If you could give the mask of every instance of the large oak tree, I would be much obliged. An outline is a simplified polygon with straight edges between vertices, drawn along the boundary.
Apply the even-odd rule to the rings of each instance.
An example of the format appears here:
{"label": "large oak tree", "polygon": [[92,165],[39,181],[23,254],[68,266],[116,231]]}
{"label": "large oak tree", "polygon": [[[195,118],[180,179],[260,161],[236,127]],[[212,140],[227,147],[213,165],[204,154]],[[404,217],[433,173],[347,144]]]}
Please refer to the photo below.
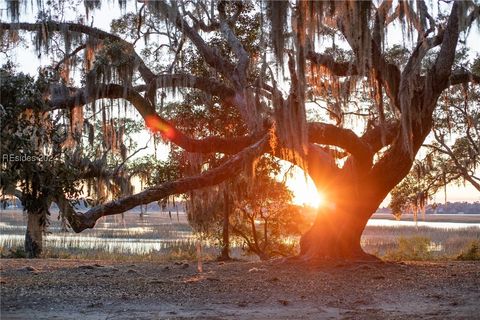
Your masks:
{"label": "large oak tree", "polygon": [[[259,4],[221,1],[138,1],[138,12],[128,14],[109,32],[92,27],[89,23],[57,21],[45,14],[36,23],[2,22],[1,30],[15,40],[18,31],[35,33],[37,46],[48,45],[53,37],[63,38],[65,43],[64,58],[59,62],[67,72],[74,57],[83,56],[84,86],[59,90],[46,97],[46,110],[78,108],[101,99],[123,99],[133,105],[151,129],[160,132],[165,139],[191,153],[225,155],[225,161],[220,165],[193,176],[158,184],[139,193],[118,199],[70,216],[70,224],[76,232],[93,227],[100,217],[120,213],[139,205],[180,193],[217,184],[236,175],[262,154],[267,153],[301,166],[326,196],[330,206],[320,211],[312,227],[301,238],[301,255],[306,258],[366,258],[360,246],[360,237],[368,220],[389,192],[408,174],[417,153],[432,128],[434,112],[439,98],[449,87],[460,84],[478,86],[479,77],[466,70],[454,70],[453,65],[459,38],[468,32],[472,23],[479,20],[480,6],[467,0],[441,4],[431,9],[425,2],[392,1],[265,1]],[[206,100],[237,111],[248,131],[246,135],[225,138],[217,136],[201,137],[184,133],[162,116],[163,97],[171,93],[179,99],[189,90],[201,92]],[[386,37],[403,29],[405,42],[411,44],[404,66],[390,56]],[[307,122],[307,107],[315,105],[325,109],[331,120]],[[188,62],[192,51],[198,56],[203,67],[196,72]],[[12,19],[18,19],[16,1],[11,1]],[[433,64],[423,64],[426,54],[434,54]],[[221,42],[211,42],[212,36],[220,36]],[[143,38],[144,49],[138,53]]]}

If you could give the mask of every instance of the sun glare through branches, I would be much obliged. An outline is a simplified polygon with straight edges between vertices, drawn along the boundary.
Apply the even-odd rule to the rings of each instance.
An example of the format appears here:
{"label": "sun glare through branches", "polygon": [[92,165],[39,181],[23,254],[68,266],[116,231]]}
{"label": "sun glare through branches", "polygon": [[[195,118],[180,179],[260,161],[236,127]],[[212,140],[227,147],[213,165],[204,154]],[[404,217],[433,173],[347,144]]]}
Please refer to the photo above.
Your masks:
{"label": "sun glare through branches", "polygon": [[305,176],[299,169],[298,172],[293,173],[292,176],[287,178],[286,183],[287,187],[292,191],[293,195],[293,203],[299,205],[304,205],[316,208],[322,207],[325,203],[324,195],[318,191],[313,182],[310,178]]}

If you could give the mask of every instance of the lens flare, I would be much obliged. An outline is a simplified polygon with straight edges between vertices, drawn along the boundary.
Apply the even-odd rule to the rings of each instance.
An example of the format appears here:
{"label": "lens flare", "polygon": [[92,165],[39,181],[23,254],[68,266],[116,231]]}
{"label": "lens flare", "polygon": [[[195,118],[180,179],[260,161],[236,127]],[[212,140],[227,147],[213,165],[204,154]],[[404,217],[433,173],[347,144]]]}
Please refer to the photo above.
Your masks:
{"label": "lens flare", "polygon": [[175,136],[175,132],[172,126],[162,119],[157,115],[149,115],[145,117],[145,121],[146,125],[151,131],[155,133],[158,132],[162,134],[165,138],[170,140],[174,138]]}

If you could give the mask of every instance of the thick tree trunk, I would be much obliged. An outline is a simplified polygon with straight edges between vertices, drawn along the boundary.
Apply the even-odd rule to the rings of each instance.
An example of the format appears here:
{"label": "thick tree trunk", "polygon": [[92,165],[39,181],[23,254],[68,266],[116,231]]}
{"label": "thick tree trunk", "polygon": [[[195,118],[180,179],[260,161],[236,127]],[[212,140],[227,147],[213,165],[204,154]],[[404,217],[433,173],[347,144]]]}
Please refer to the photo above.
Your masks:
{"label": "thick tree trunk", "polygon": [[[302,237],[300,243],[300,255],[306,259],[335,259],[358,260],[371,260],[376,258],[364,252],[360,242],[363,231],[369,219],[378,207],[384,197],[389,191],[386,185],[379,188],[380,184],[374,182],[374,187],[364,180],[364,176],[360,176],[357,172],[351,171],[350,175],[339,175],[335,181],[323,189],[326,202],[320,209],[312,227]],[[320,183],[314,179],[318,188]]]}
{"label": "thick tree trunk", "polygon": [[28,258],[38,258],[42,252],[43,246],[43,235],[45,224],[45,216],[43,212],[27,212],[27,228],[25,238],[25,250],[27,254]]}
{"label": "thick tree trunk", "polygon": [[372,257],[363,251],[360,244],[360,239],[367,222],[370,215],[364,213],[352,211],[346,212],[339,209],[321,209],[312,227],[302,237],[300,242],[301,252],[301,256],[308,259],[345,259],[358,260],[371,259]]}

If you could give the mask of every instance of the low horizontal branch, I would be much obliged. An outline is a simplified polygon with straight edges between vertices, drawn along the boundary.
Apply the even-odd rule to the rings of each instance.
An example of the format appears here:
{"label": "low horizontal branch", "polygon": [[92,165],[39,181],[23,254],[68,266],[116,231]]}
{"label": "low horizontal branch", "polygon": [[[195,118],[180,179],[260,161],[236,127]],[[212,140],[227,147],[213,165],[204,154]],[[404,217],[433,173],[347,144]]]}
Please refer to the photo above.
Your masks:
{"label": "low horizontal branch", "polygon": [[130,102],[134,106],[144,119],[148,128],[155,132],[161,133],[164,138],[177,145],[187,151],[199,153],[212,153],[219,152],[227,154],[233,154],[238,152],[251,144],[259,138],[259,134],[229,138],[215,137],[215,136],[202,139],[194,139],[186,135],[169,122],[158,115],[151,103],[131,87],[125,87],[117,84],[95,85],[95,92],[87,92],[87,89],[80,89],[76,93],[67,96],[63,95],[54,96],[48,103],[52,109],[57,109],[61,108],[66,109],[79,105],[84,105],[99,99],[124,99]]}
{"label": "low horizontal branch", "polygon": [[164,183],[147,189],[139,193],[109,202],[95,207],[84,213],[76,213],[68,216],[69,222],[73,230],[78,233],[88,228],[93,228],[97,220],[104,216],[119,214],[131,209],[141,204],[145,204],[163,199],[171,195],[180,194],[196,189],[212,186],[222,182],[238,174],[248,164],[261,154],[267,150],[269,138],[269,135],[266,135],[260,140],[246,148],[218,167],[207,171],[196,176],[183,178],[178,180]]}

